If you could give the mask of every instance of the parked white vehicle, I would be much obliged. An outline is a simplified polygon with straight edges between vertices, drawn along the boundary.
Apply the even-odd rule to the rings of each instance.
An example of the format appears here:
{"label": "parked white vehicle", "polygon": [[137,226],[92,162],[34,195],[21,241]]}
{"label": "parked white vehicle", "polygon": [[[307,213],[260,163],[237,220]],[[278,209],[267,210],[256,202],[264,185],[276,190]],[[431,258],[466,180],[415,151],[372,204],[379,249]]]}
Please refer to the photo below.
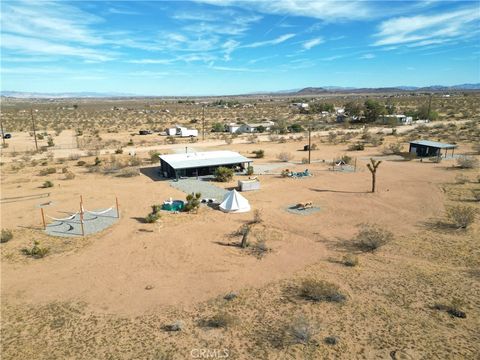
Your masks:
{"label": "parked white vehicle", "polygon": [[167,135],[171,136],[190,137],[198,137],[198,130],[194,129],[189,129],[185,127],[177,126],[175,128],[171,128],[167,129]]}

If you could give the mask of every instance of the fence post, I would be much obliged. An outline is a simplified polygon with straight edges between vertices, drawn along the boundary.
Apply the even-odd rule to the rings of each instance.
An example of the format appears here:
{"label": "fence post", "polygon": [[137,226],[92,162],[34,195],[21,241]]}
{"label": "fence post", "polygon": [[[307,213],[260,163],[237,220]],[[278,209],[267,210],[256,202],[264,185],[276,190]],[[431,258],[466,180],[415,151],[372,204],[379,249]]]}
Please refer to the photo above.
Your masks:
{"label": "fence post", "polygon": [[43,225],[44,230],[46,230],[46,225],[45,216],[43,208],[41,208],[41,212]]}

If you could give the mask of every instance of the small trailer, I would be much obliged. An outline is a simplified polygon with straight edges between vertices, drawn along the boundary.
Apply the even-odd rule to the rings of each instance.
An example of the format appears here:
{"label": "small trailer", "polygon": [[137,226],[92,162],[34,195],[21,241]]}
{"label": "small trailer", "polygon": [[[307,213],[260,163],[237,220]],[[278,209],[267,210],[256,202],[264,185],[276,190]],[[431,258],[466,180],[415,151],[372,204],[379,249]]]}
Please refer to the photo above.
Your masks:
{"label": "small trailer", "polygon": [[176,126],[175,128],[171,128],[167,129],[167,135],[171,136],[190,137],[198,137],[198,130],[194,129],[188,129],[185,127]]}

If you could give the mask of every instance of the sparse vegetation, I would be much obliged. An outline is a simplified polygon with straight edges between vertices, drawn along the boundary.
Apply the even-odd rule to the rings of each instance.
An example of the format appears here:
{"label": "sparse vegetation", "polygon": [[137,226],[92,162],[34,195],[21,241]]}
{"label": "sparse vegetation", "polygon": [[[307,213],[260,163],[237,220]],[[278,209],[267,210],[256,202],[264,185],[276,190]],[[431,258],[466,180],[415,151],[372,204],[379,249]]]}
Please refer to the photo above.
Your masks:
{"label": "sparse vegetation", "polygon": [[213,328],[227,328],[231,326],[236,322],[236,318],[228,313],[226,312],[220,312],[207,319],[203,322],[205,326]]}
{"label": "sparse vegetation", "polygon": [[43,188],[49,188],[54,186],[53,182],[49,180],[45,181],[42,185]]}
{"label": "sparse vegetation", "polygon": [[23,254],[30,257],[36,258],[36,259],[45,257],[49,252],[49,248],[40,246],[40,242],[38,241],[34,241],[32,247],[30,248],[23,248],[22,251]]}
{"label": "sparse vegetation", "polygon": [[393,234],[389,231],[378,226],[379,225],[367,224],[362,224],[358,233],[355,238],[353,243],[355,247],[364,252],[374,252],[389,242],[393,239]]}
{"label": "sparse vegetation", "polygon": [[293,159],[293,155],[290,153],[286,152],[282,152],[276,155],[277,159],[283,162],[288,162],[292,160]]}
{"label": "sparse vegetation", "polygon": [[56,168],[45,168],[47,169],[42,169],[40,172],[40,176],[44,176],[54,174],[56,173]]}
{"label": "sparse vegetation", "polygon": [[234,174],[233,169],[225,167],[219,167],[215,169],[214,177],[215,175],[215,180],[219,182],[228,182],[232,180]]}
{"label": "sparse vegetation", "polygon": [[264,158],[265,152],[264,150],[260,149],[261,150],[256,150],[252,152],[256,155],[256,158]]}
{"label": "sparse vegetation", "polygon": [[11,230],[7,229],[2,229],[1,232],[0,243],[5,243],[9,241],[13,238],[13,233]]}
{"label": "sparse vegetation", "polygon": [[304,299],[316,302],[320,302],[324,301],[329,302],[338,302],[340,303],[345,301],[346,297],[340,290],[338,286],[329,282],[322,280],[311,279],[307,279],[302,282],[299,291],[299,295]]}
{"label": "sparse vegetation", "polygon": [[469,227],[475,220],[476,215],[478,211],[476,208],[469,206],[458,205],[456,206],[452,206],[447,209],[447,218],[451,221],[453,225],[460,229],[465,229]]}
{"label": "sparse vegetation", "polygon": [[357,266],[359,262],[358,257],[352,254],[348,254],[343,257],[342,262],[345,266],[352,267],[353,267]]}
{"label": "sparse vegetation", "polygon": [[469,169],[478,168],[479,164],[479,160],[473,157],[469,156],[460,156],[456,161],[457,167],[461,168],[462,169]]}

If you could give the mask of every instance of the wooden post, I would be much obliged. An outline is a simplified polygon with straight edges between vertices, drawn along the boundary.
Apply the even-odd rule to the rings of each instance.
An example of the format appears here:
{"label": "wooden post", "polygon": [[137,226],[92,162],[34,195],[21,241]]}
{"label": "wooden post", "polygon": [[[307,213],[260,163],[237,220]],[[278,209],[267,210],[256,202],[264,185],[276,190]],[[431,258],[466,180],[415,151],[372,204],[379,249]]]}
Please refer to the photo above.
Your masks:
{"label": "wooden post", "polygon": [[83,220],[83,203],[81,203],[80,206],[80,221],[82,233],[82,236],[85,236],[85,234]]}
{"label": "wooden post", "polygon": [[36,150],[38,153],[38,145],[37,141],[36,130],[35,121],[33,115],[33,109],[31,108],[30,112],[31,116],[33,131],[34,138],[35,142]]}
{"label": "wooden post", "polygon": [[4,132],[2,119],[2,115],[0,113],[0,128],[2,136],[2,139],[3,147],[5,147],[5,136],[4,138],[5,133]]}
{"label": "wooden post", "polygon": [[309,125],[308,132],[308,164],[311,164],[311,129],[312,131],[311,125]]}
{"label": "wooden post", "polygon": [[355,156],[354,170],[355,173],[356,171],[357,163],[357,159]]}
{"label": "wooden post", "polygon": [[46,230],[46,225],[45,216],[43,208],[41,208],[41,212],[43,225],[44,230]]}
{"label": "wooden post", "polygon": [[117,218],[120,218],[119,207],[118,199],[119,198],[115,197],[116,203],[117,214]]}

